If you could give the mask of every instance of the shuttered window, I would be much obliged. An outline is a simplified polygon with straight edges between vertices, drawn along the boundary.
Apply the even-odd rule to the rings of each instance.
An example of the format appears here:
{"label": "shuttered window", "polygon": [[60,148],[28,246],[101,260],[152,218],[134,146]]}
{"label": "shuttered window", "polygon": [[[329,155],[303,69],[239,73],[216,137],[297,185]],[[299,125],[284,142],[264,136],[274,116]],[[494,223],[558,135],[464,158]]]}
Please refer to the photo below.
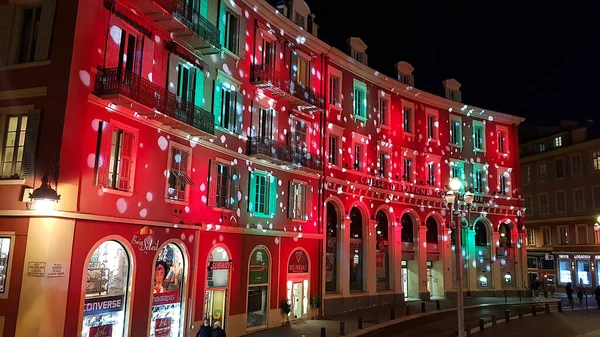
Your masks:
{"label": "shuttered window", "polygon": [[228,165],[222,162],[215,160],[210,160],[209,177],[209,189],[208,206],[234,210],[238,208],[239,174],[239,168],[234,166]]}
{"label": "shuttered window", "polygon": [[312,213],[312,187],[305,183],[293,182],[289,182],[289,188],[288,213],[288,217],[293,219],[306,220],[310,220]]}
{"label": "shuttered window", "polygon": [[277,181],[276,177],[265,172],[256,170],[250,173],[249,200],[249,211],[254,215],[252,216],[270,218],[275,217],[277,205]]}
{"label": "shuttered window", "polygon": [[215,88],[215,93],[213,110],[215,117],[215,125],[221,128],[238,134],[242,134],[243,102],[243,95],[233,89],[236,88],[228,83],[217,81]]}
{"label": "shuttered window", "polygon": [[170,165],[167,176],[168,187],[167,188],[167,198],[171,200],[184,202],[188,202],[189,186],[195,186],[195,184],[190,177],[191,157],[191,150],[180,146],[173,146],[173,142],[170,151]]}
{"label": "shuttered window", "polygon": [[96,185],[120,191],[133,192],[133,181],[135,157],[137,142],[137,130],[125,126],[117,122],[100,122],[99,125],[98,145],[96,157]]}

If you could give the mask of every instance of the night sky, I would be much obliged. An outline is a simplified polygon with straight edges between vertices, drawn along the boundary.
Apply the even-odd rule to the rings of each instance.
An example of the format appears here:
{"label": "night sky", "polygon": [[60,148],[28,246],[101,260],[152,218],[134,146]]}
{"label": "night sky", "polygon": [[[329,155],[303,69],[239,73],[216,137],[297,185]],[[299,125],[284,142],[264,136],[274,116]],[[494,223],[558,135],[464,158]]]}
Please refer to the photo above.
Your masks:
{"label": "night sky", "polygon": [[319,38],[347,53],[346,38],[358,35],[368,46],[369,66],[387,75],[396,76],[393,64],[405,60],[414,66],[415,87],[434,93],[443,94],[441,81],[447,78],[455,78],[462,84],[463,102],[484,108],[526,117],[527,124],[552,125],[563,119],[600,120],[600,109],[595,99],[600,96],[600,1],[573,0],[569,1],[446,1],[426,1],[374,0],[361,2],[338,0],[306,0],[319,26]]}

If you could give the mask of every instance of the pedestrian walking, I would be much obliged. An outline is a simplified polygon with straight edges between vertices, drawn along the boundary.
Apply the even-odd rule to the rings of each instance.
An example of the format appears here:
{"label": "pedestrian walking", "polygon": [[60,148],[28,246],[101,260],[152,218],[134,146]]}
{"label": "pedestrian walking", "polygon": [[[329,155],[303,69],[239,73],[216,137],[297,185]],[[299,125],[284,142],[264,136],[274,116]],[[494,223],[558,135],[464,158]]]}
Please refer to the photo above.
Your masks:
{"label": "pedestrian walking", "polygon": [[200,328],[196,335],[196,337],[212,337],[213,330],[208,319],[205,319],[203,324]]}
{"label": "pedestrian walking", "polygon": [[595,297],[598,307],[599,311],[600,309],[600,286],[597,286],[594,292]]}
{"label": "pedestrian walking", "polygon": [[583,303],[584,291],[582,286],[580,284],[578,287],[577,295],[579,303],[580,308],[583,308]]}
{"label": "pedestrian walking", "polygon": [[566,293],[568,298],[569,304],[572,308],[573,306],[573,292],[572,283],[570,282],[568,282],[566,286]]}
{"label": "pedestrian walking", "polygon": [[212,335],[211,337],[226,337],[226,333],[225,332],[221,327],[221,325],[219,321],[216,321],[213,326],[213,330]]}

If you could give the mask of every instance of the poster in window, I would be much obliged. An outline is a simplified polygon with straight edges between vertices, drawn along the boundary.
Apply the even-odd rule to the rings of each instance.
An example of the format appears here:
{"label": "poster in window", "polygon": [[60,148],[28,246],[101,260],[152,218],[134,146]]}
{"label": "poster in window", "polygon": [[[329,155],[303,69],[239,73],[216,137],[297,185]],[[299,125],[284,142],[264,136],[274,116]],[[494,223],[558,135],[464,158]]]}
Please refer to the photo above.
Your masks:
{"label": "poster in window", "polygon": [[379,279],[385,279],[386,277],[385,262],[385,253],[381,252],[377,252],[376,255],[376,277]]}
{"label": "poster in window", "polygon": [[157,337],[169,337],[171,332],[171,327],[172,321],[171,317],[166,317],[164,318],[157,318],[155,321],[155,332],[154,336]]}
{"label": "poster in window", "polygon": [[249,284],[267,284],[268,280],[269,258],[267,253],[264,249],[260,248],[254,251],[250,259],[249,274]]}
{"label": "poster in window", "polygon": [[111,324],[107,325],[103,325],[94,327],[90,327],[89,332],[89,336],[92,337],[111,337],[112,335],[112,330],[113,326],[114,325]]}

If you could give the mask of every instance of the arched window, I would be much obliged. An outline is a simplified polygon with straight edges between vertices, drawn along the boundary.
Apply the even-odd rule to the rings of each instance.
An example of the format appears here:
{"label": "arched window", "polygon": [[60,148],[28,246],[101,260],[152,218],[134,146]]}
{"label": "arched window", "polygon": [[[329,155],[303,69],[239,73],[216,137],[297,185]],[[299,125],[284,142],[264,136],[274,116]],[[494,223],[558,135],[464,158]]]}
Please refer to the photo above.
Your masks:
{"label": "arched window", "polygon": [[488,245],[488,235],[487,231],[486,226],[482,221],[477,221],[475,224],[474,228],[475,234],[475,245],[480,247],[484,247]]}
{"label": "arched window", "polygon": [[402,228],[401,230],[401,234],[402,242],[413,242],[414,228],[413,222],[413,218],[407,213],[406,213],[402,216],[401,221]]}
{"label": "arched window", "polygon": [[183,294],[185,263],[184,255],[181,249],[178,245],[171,243],[167,243],[158,254],[153,275],[153,294],[152,315],[150,325],[150,336],[160,335],[165,333],[165,331],[170,332],[173,337],[182,336],[184,330],[182,317],[184,317],[183,311],[185,306],[182,302],[185,298],[185,294]]}
{"label": "arched window", "polygon": [[326,292],[337,292],[337,236],[338,216],[337,211],[332,202],[327,202],[327,211],[326,218],[327,222],[326,227],[327,242],[326,249]]}
{"label": "arched window", "polygon": [[389,259],[388,220],[386,213],[380,210],[376,215],[376,273],[377,283],[376,285],[377,291],[389,290]]}
{"label": "arched window", "polygon": [[437,222],[434,217],[431,216],[427,218],[426,223],[427,232],[426,233],[426,242],[429,243],[438,243],[438,226]]}
{"label": "arched window", "polygon": [[350,217],[351,222],[350,226],[350,291],[362,291],[363,289],[363,246],[362,236],[363,230],[363,221],[361,212],[357,207],[351,208]]}
{"label": "arched window", "polygon": [[231,261],[227,250],[223,247],[217,246],[209,253],[205,300],[205,319],[208,319],[211,325],[216,321],[220,321],[222,329],[225,329],[227,313],[226,312],[227,294],[229,283],[229,272],[231,265]]}
{"label": "arched window", "polygon": [[[127,305],[132,274],[129,256],[123,245],[116,241],[104,241],[93,253],[88,263],[82,330],[82,337],[102,335],[122,336],[126,335],[127,318],[129,318]],[[110,310],[105,309],[110,306]]]}
{"label": "arched window", "polygon": [[501,247],[509,248],[512,246],[511,237],[511,230],[509,224],[505,223],[502,223],[499,227],[499,242]]}
{"label": "arched window", "polygon": [[268,311],[269,265],[269,255],[267,250],[262,247],[258,247],[251,253],[249,264],[248,290],[247,309],[247,328],[251,327],[266,326],[268,321],[267,319]]}

